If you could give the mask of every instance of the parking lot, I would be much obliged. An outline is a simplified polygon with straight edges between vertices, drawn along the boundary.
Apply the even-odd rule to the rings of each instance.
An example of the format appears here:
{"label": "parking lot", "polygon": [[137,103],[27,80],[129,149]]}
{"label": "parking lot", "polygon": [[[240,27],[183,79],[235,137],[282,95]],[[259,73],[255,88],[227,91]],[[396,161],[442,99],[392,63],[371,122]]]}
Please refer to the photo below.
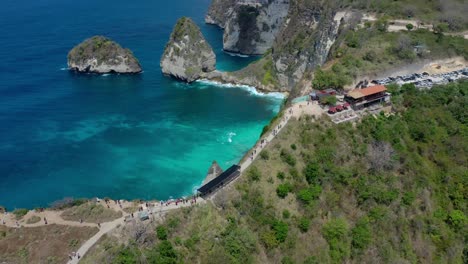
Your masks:
{"label": "parking lot", "polygon": [[390,77],[385,78],[371,81],[372,84],[385,85],[389,84],[394,83],[401,85],[406,84],[413,84],[417,87],[422,88],[430,88],[434,85],[445,84],[456,81],[456,80],[468,78],[468,67],[463,69],[442,74],[435,74],[431,75],[426,72],[421,73],[417,73],[400,76]]}

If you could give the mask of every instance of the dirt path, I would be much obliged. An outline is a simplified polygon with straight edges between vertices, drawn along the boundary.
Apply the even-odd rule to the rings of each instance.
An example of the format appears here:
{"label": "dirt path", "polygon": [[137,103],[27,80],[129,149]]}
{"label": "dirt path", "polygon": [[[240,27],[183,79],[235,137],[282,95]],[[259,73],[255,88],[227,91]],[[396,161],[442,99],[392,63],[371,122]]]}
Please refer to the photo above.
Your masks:
{"label": "dirt path", "polygon": [[[260,140],[251,150],[249,158],[244,161],[241,165],[241,172],[245,171],[252,163],[255,160],[266,145],[273,140],[280,131],[284,128],[292,116],[298,118],[303,115],[307,114],[308,115],[319,116],[323,114],[324,110],[319,106],[317,102],[300,102],[294,104],[290,107],[285,110],[285,115],[279,124],[275,125],[274,131],[271,131],[266,137],[262,137]],[[261,140],[265,140],[263,144]]]}
{"label": "dirt path", "polygon": [[[125,224],[126,217],[130,217],[130,214],[123,212],[123,216],[115,220],[101,224],[99,232],[97,233],[80,246],[76,253],[81,258],[73,257],[67,264],[77,264],[82,257],[88,252],[90,248],[94,246],[104,234],[106,234],[121,225]],[[167,212],[173,210],[179,209],[179,208],[192,206],[197,204],[201,204],[206,203],[204,199],[200,197],[196,197],[195,203],[188,202],[184,203],[179,203],[171,202],[170,204],[150,203],[150,208],[146,207],[146,204],[141,204],[142,210],[154,214]],[[138,211],[133,213],[135,218],[138,218]]]}

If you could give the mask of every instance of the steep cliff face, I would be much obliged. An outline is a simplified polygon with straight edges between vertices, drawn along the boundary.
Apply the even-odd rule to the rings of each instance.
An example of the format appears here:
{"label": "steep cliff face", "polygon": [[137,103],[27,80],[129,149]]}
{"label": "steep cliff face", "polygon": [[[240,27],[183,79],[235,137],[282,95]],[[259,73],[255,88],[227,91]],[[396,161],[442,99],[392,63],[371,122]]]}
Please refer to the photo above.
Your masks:
{"label": "steep cliff face", "polygon": [[340,27],[346,25],[354,13],[340,11],[335,2],[320,0],[247,0],[238,2],[230,0],[213,0],[206,18],[207,22],[216,24],[225,29],[223,38],[224,50],[249,54],[263,54],[271,48],[271,53],[266,54],[261,60],[238,72],[233,73],[228,76],[223,75],[223,80],[236,79],[241,83],[257,86],[265,90],[276,90],[285,91],[292,90],[304,76],[308,72],[312,72],[315,67],[321,65],[326,61],[331,48],[338,36]]}
{"label": "steep cliff face", "polygon": [[352,13],[341,12],[337,12],[332,9],[319,9],[307,12],[311,10],[303,9],[290,19],[283,30],[277,37],[272,54],[275,68],[279,82],[282,86],[293,87],[299,82],[306,72],[310,71],[326,62],[331,48],[337,38],[339,29],[350,17]]}
{"label": "steep cliff face", "polygon": [[212,49],[203,36],[200,30],[191,19],[184,17],[179,19],[171,35],[161,59],[160,64],[163,73],[187,82],[192,82],[198,79],[204,73],[210,72],[215,70],[216,57]]}
{"label": "steep cliff face", "polygon": [[252,55],[255,54],[264,54],[273,44],[275,37],[281,28],[288,13],[289,7],[289,0],[246,0],[242,1],[222,0],[214,0],[204,20],[208,23],[215,24],[225,29],[223,39],[223,47],[226,51]]}
{"label": "steep cliff face", "polygon": [[121,46],[108,38],[101,36],[95,36],[88,39],[76,46],[67,55],[69,69],[80,72],[103,73],[108,73],[112,72],[119,73],[138,73],[142,71],[141,66],[130,50],[122,48]]}

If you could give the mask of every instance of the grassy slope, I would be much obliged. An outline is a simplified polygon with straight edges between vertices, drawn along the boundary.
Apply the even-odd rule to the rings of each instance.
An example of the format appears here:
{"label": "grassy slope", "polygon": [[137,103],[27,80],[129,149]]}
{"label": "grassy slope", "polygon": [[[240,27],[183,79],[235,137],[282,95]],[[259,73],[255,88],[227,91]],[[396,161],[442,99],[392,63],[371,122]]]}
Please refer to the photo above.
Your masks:
{"label": "grassy slope", "polygon": [[[173,212],[163,224],[168,236],[167,240],[161,239],[151,246],[130,242],[127,246],[115,245],[122,252],[139,252],[134,254],[118,254],[112,260],[118,264],[124,257],[133,261],[138,258],[142,263],[157,263],[163,259],[167,263],[395,263],[463,263],[467,230],[466,156],[468,148],[466,117],[468,81],[422,92],[408,86],[401,89],[392,87],[397,114],[390,116],[368,117],[355,126],[350,124],[334,125],[325,119],[315,121],[305,118],[291,122],[267,148],[268,155],[262,155],[264,159],[256,160],[253,165],[232,188],[219,194],[214,204]],[[94,254],[101,258],[107,253]]]}
{"label": "grassy slope", "polygon": [[468,29],[468,18],[466,15],[468,8],[466,1],[460,0],[445,0],[441,1],[433,0],[401,0],[393,1],[371,0],[344,0],[339,2],[343,5],[372,12],[382,13],[392,18],[409,19],[418,19],[427,24],[449,23],[448,24],[452,30],[464,30]]}
{"label": "grassy slope", "polygon": [[72,251],[76,251],[82,243],[98,232],[98,228],[84,227],[74,227],[58,225],[53,225],[28,228],[8,228],[4,226],[0,226],[0,260],[5,263],[66,263],[68,260],[68,256]]}
{"label": "grassy slope", "polygon": [[111,221],[116,219],[122,217],[122,212],[118,212],[112,209],[105,208],[103,205],[91,203],[86,203],[81,205],[67,209],[60,215],[64,220],[75,221],[80,221],[81,218],[85,222],[95,223],[99,223]]}

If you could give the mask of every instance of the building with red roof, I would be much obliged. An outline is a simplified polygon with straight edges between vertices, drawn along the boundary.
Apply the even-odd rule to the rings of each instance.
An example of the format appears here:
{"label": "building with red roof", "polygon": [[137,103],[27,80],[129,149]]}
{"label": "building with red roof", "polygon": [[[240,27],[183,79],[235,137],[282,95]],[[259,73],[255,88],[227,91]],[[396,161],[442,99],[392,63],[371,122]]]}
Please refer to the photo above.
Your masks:
{"label": "building with red roof", "polygon": [[356,89],[349,92],[345,97],[345,101],[349,103],[351,107],[355,110],[359,110],[370,106],[376,104],[381,103],[388,102],[390,98],[390,94],[387,91],[386,87],[382,85],[378,85],[360,89]]}

